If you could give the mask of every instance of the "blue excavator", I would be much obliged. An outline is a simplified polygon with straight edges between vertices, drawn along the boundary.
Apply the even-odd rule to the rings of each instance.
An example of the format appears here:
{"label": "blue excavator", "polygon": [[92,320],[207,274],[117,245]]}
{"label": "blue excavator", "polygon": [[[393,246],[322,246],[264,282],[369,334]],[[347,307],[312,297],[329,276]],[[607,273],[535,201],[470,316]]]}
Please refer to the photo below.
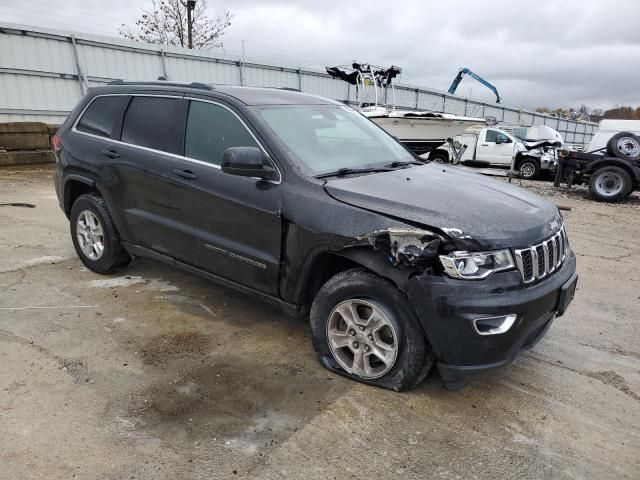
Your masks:
{"label": "blue excavator", "polygon": [[458,74],[457,74],[447,92],[452,95],[454,94],[461,81],[465,75],[469,75],[474,79],[481,83],[494,92],[497,98],[496,103],[500,103],[500,96],[495,86],[490,83],[479,76],[467,68],[460,69]]}

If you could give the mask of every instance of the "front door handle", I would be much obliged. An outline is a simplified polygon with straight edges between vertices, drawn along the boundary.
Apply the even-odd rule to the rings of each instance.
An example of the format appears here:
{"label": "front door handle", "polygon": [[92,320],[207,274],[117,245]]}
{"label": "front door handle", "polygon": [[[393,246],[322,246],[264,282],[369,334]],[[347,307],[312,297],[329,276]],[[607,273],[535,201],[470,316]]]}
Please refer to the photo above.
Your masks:
{"label": "front door handle", "polygon": [[113,159],[120,158],[120,156],[118,152],[114,150],[109,150],[105,149],[101,151],[102,154],[108,157]]}
{"label": "front door handle", "polygon": [[481,146],[490,146],[487,144],[481,144]]}
{"label": "front door handle", "polygon": [[192,171],[188,170],[182,170],[176,169],[175,171],[174,169],[174,174],[180,177],[191,180],[197,179],[197,177]]}

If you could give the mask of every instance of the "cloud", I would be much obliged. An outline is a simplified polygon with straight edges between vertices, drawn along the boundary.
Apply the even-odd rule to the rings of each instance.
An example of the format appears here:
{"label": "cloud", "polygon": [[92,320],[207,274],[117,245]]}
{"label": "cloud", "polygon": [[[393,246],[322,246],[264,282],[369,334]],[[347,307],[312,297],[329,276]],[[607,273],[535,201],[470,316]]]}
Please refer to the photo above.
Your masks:
{"label": "cloud", "polygon": [[[497,86],[505,104],[530,108],[541,106],[578,106],[583,103],[595,107],[640,103],[637,86],[640,75],[640,31],[632,21],[640,17],[640,2],[633,0],[606,1],[550,0],[519,2],[500,0],[421,1],[417,0],[350,2],[343,0],[208,0],[211,14],[228,9],[234,14],[231,28],[225,38],[225,48],[232,53],[240,54],[243,39],[246,56],[251,58],[307,68],[317,68],[357,60],[385,65],[394,64],[403,67],[402,82],[425,86],[445,91],[460,67],[466,66]],[[108,3],[96,0],[33,0],[51,5],[43,14],[28,13],[21,5],[5,8],[0,2],[0,16],[6,20],[68,29],[76,25],[76,29],[102,34],[116,31],[120,22],[131,23],[147,1],[112,0]],[[494,100],[492,93],[470,79],[464,79],[457,94],[490,102]]]}

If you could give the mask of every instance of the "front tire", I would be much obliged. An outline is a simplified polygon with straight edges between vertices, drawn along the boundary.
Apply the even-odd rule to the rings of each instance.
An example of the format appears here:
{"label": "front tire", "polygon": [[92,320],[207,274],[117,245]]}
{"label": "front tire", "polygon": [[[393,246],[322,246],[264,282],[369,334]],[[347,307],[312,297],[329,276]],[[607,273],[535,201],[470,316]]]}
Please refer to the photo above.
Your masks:
{"label": "front tire", "polygon": [[80,195],[73,205],[70,216],[71,236],[76,251],[83,264],[91,271],[102,274],[112,273],[126,266],[132,260],[123,247],[117,230],[111,219],[104,200],[98,195],[94,193]]}
{"label": "front tire", "polygon": [[627,171],[620,167],[612,165],[608,165],[599,169],[592,174],[589,180],[589,190],[591,194],[597,201],[610,202],[615,202],[625,197],[633,187],[631,177]]}
{"label": "front tire", "polygon": [[320,361],[326,368],[361,382],[398,391],[410,389],[422,382],[434,364],[434,356],[412,310],[407,303],[407,298],[386,279],[360,268],[339,273],[328,280],[318,293],[311,308],[310,316],[313,344]]}
{"label": "front tire", "polygon": [[540,162],[535,159],[524,157],[519,163],[519,171],[522,178],[529,180],[535,180],[540,178],[541,174],[541,169]]}
{"label": "front tire", "polygon": [[437,152],[429,155],[429,160],[433,161],[435,163],[444,164],[448,164],[449,162],[449,156],[444,152]]}

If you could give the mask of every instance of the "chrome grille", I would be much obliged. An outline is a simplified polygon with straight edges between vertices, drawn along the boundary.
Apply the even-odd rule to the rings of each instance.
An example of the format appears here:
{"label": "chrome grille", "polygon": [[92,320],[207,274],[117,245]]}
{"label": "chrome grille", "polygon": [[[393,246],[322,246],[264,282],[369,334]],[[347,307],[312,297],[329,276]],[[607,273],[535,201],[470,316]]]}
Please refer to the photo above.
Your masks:
{"label": "chrome grille", "polygon": [[558,233],[539,244],[528,247],[529,248],[515,250],[515,258],[517,267],[521,274],[522,278],[525,283],[530,283],[544,278],[552,273],[561,266],[565,258],[566,246],[566,234],[563,226]]}

